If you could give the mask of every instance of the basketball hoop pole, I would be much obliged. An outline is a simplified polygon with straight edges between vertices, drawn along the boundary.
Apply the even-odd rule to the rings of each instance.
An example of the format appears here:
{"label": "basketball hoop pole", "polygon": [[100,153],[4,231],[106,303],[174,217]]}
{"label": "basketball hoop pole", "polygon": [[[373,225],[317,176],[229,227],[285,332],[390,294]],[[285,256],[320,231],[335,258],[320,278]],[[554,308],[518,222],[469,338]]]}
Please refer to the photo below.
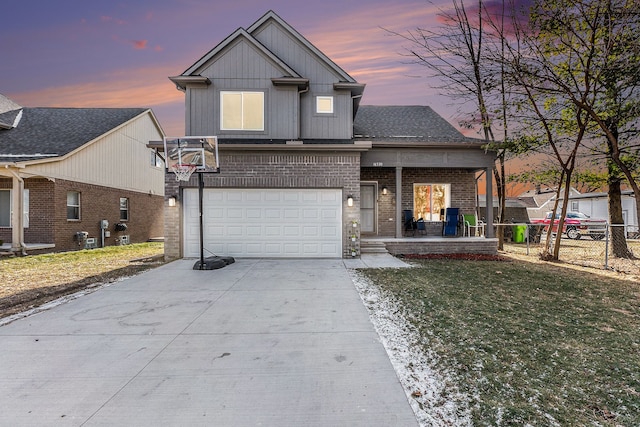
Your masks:
{"label": "basketball hoop pole", "polygon": [[204,246],[203,219],[203,196],[204,182],[202,173],[198,173],[198,183],[199,205],[199,228],[200,250],[200,262],[199,269],[201,270],[205,269],[204,256]]}

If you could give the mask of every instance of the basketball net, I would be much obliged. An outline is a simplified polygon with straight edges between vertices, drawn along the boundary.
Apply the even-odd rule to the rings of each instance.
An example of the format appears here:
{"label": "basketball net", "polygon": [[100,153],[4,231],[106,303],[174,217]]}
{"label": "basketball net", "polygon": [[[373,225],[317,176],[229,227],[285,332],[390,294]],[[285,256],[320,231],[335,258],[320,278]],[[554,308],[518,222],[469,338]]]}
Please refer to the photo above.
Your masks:
{"label": "basketball net", "polygon": [[179,163],[171,166],[171,170],[175,175],[177,181],[189,181],[190,177],[197,167],[195,164],[183,164]]}

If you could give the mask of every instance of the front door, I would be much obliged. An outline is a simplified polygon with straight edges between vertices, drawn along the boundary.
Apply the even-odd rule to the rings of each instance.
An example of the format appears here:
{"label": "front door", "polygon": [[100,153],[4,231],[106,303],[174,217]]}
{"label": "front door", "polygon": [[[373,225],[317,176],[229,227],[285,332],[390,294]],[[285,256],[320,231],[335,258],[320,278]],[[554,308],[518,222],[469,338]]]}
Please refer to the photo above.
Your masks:
{"label": "front door", "polygon": [[361,225],[361,232],[363,233],[376,234],[376,184],[362,184],[360,189],[361,201],[360,207]]}

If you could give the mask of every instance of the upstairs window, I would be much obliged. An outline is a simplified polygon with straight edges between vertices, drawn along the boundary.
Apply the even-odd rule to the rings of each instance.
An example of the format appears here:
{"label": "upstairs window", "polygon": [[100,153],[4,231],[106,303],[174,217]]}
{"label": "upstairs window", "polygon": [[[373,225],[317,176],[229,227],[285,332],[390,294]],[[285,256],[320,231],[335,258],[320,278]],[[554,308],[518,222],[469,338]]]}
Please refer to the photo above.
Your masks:
{"label": "upstairs window", "polygon": [[75,191],[68,191],[67,194],[67,220],[80,220],[80,193]]}
{"label": "upstairs window", "polygon": [[129,219],[129,199],[127,198],[120,198],[120,221],[128,221]]}
{"label": "upstairs window", "polygon": [[316,113],[323,114],[333,114],[334,110],[333,103],[333,96],[316,96]]}
{"label": "upstairs window", "polygon": [[264,92],[230,92],[226,91],[221,93],[221,117],[220,121],[222,130],[237,130],[260,131],[264,130]]}

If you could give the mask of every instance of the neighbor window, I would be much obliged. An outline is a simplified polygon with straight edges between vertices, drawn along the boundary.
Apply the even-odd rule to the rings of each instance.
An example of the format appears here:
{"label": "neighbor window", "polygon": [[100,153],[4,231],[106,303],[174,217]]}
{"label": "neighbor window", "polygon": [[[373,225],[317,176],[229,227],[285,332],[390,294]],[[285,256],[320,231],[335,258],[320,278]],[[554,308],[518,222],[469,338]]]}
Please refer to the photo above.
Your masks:
{"label": "neighbor window", "polygon": [[120,221],[125,221],[129,220],[129,199],[127,198],[120,198]]}
{"label": "neighbor window", "polygon": [[151,150],[151,156],[150,158],[151,162],[151,166],[155,167],[160,168],[164,167],[164,163],[162,157],[158,154],[157,150]]}
{"label": "neighbor window", "polygon": [[572,201],[571,204],[571,211],[577,212],[578,210],[579,212],[579,202],[575,201]]}
{"label": "neighbor window", "polygon": [[428,221],[436,221],[440,219],[440,211],[450,206],[450,184],[414,184],[414,217],[418,219],[421,218]]}
{"label": "neighbor window", "polygon": [[264,92],[221,92],[221,130],[239,130],[260,131],[264,130]]}
{"label": "neighbor window", "polygon": [[333,96],[316,96],[316,112],[324,114],[331,114],[334,112],[333,103]]}
{"label": "neighbor window", "polygon": [[[0,227],[11,227],[12,217],[11,219],[12,211],[12,194],[11,190],[0,190]],[[29,228],[29,190],[24,188],[23,197],[23,228]]]}
{"label": "neighbor window", "polygon": [[80,193],[75,191],[68,191],[67,194],[67,220],[80,220]]}

